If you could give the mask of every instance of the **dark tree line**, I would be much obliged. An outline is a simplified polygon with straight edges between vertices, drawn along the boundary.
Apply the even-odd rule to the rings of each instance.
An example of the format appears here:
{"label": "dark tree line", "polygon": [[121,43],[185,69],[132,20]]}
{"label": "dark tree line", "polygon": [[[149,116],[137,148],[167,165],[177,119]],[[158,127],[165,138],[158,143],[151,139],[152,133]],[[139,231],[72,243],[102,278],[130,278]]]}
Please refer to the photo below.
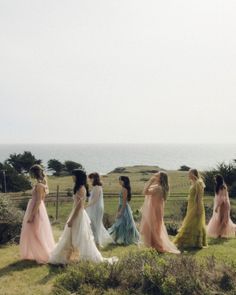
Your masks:
{"label": "dark tree line", "polygon": [[[30,151],[26,151],[21,154],[10,154],[9,158],[2,163],[0,163],[0,191],[4,192],[6,187],[8,192],[16,192],[29,190],[31,187],[31,183],[28,174],[31,166],[35,164],[42,164],[42,160],[36,158]],[[83,169],[82,165],[73,161],[66,161],[63,163],[55,159],[52,159],[48,161],[47,169],[51,171],[53,175],[58,176],[71,175],[72,171],[78,168]]]}
{"label": "dark tree line", "polygon": [[216,168],[208,171],[205,171],[204,174],[206,189],[207,192],[213,194],[214,192],[214,177],[216,174],[220,174],[223,176],[228,187],[230,196],[236,198],[236,160],[233,160],[231,163],[227,164],[223,162],[223,163],[218,164]]}
{"label": "dark tree line", "polygon": [[73,170],[76,169],[83,169],[83,166],[80,164],[76,162],[72,161],[66,161],[63,163],[58,160],[54,159],[52,159],[48,161],[48,170],[52,171],[54,176],[67,175],[71,175]]}

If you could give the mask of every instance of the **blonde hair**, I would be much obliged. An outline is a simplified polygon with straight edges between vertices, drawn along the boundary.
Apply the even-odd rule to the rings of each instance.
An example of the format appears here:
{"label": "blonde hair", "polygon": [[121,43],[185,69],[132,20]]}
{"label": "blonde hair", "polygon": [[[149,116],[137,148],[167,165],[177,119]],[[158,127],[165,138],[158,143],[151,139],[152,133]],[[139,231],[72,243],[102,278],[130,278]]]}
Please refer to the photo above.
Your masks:
{"label": "blonde hair", "polygon": [[193,168],[188,171],[194,176],[195,180],[200,182],[204,188],[205,186],[204,179],[202,175],[201,175],[197,169],[195,169]]}
{"label": "blonde hair", "polygon": [[169,194],[169,187],[168,176],[166,172],[162,171],[159,172],[160,176],[160,185],[162,188],[165,201],[166,200]]}
{"label": "blonde hair", "polygon": [[46,187],[46,194],[50,193],[49,192],[48,184],[47,179],[47,177],[43,167],[41,165],[37,164],[36,164],[32,166],[29,171],[30,176],[35,179],[39,180],[43,181],[42,182]]}

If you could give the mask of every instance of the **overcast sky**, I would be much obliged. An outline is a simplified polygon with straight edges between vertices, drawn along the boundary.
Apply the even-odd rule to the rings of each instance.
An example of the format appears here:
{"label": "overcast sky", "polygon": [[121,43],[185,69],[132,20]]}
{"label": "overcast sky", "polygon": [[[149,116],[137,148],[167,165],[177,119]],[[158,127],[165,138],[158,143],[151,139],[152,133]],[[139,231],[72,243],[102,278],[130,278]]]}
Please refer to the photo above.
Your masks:
{"label": "overcast sky", "polygon": [[132,142],[191,143],[236,142],[236,0],[177,0],[73,0],[69,1],[35,0],[0,0],[0,139],[1,143],[97,143],[108,142],[113,143]]}

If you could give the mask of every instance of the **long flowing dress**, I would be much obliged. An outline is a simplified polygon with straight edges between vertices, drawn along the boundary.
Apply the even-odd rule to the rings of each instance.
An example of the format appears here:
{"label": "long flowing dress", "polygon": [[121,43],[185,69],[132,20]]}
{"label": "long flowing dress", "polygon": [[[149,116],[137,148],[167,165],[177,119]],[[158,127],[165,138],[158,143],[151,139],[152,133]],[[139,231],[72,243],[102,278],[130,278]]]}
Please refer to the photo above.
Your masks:
{"label": "long flowing dress", "polygon": [[109,244],[114,243],[113,239],[105,228],[103,224],[104,205],[103,196],[103,191],[102,186],[95,185],[97,186],[94,186],[90,194],[88,208],[87,206],[86,211],[91,221],[91,226],[94,236],[96,244],[100,246],[101,247],[105,247]]}
{"label": "long flowing dress", "polygon": [[140,233],[142,237],[143,242],[145,246],[155,248],[159,252],[163,252],[161,253],[167,252],[172,253],[179,254],[180,252],[174,244],[170,241],[164,222],[164,209],[165,203],[162,189],[160,185],[153,187],[155,186],[149,188],[146,193],[144,204],[142,208],[142,217],[140,227]]}
{"label": "long flowing dress", "polygon": [[[190,190],[188,201],[187,212],[180,229],[173,242],[180,248],[202,248],[207,246],[206,230],[205,219],[205,211],[203,199],[204,195],[204,184],[201,180],[197,180],[191,185]],[[198,197],[200,206],[198,209]]]}
{"label": "long flowing dress", "polygon": [[[138,244],[140,240],[140,236],[135,224],[132,214],[132,211],[128,202],[126,202],[126,205],[122,214],[119,218],[117,218],[111,228],[108,229],[109,234],[110,234],[115,242],[115,243],[120,244],[126,245],[133,244]],[[122,191],[119,196],[119,205],[118,210],[122,209],[123,199]]]}
{"label": "long flowing dress", "polygon": [[[23,222],[20,239],[20,253],[21,259],[31,260],[35,260],[39,263],[47,263],[49,259],[50,254],[54,248],[55,244],[51,227],[50,223],[44,202],[45,197],[48,191],[47,186],[41,183],[39,183],[34,186],[32,193],[32,199],[28,203],[26,211],[24,217]],[[40,203],[37,211],[32,222],[28,223],[29,218],[34,207],[38,202]]]}
{"label": "long flowing dress", "polygon": [[84,260],[91,261],[99,263],[100,262],[107,261],[111,263],[115,262],[117,258],[103,258],[101,254],[97,248],[95,243],[94,238],[90,224],[90,220],[84,208],[84,201],[86,198],[86,191],[83,187],[82,195],[77,193],[73,197],[74,202],[72,211],[70,215],[68,221],[73,214],[75,209],[80,201],[82,206],[79,211],[73,222],[72,227],[68,227],[67,222],[63,232],[56,246],[51,255],[49,262],[52,264],[66,264],[72,261],[79,261]]}
{"label": "long flowing dress", "polygon": [[236,224],[233,223],[230,217],[230,202],[227,188],[222,188],[215,196],[214,203],[213,214],[211,219],[207,227],[207,233],[209,237],[217,238],[220,237],[226,238],[235,237],[236,231]]}

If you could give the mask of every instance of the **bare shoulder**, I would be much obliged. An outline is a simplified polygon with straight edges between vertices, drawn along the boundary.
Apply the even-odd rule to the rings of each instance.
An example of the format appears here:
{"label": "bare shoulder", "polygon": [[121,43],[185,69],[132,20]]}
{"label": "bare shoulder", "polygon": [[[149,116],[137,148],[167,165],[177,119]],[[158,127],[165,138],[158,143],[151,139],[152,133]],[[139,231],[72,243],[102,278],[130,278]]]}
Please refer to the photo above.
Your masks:
{"label": "bare shoulder", "polygon": [[37,183],[36,185],[35,183],[35,188],[37,192],[41,192],[45,191],[45,185],[41,183]]}

